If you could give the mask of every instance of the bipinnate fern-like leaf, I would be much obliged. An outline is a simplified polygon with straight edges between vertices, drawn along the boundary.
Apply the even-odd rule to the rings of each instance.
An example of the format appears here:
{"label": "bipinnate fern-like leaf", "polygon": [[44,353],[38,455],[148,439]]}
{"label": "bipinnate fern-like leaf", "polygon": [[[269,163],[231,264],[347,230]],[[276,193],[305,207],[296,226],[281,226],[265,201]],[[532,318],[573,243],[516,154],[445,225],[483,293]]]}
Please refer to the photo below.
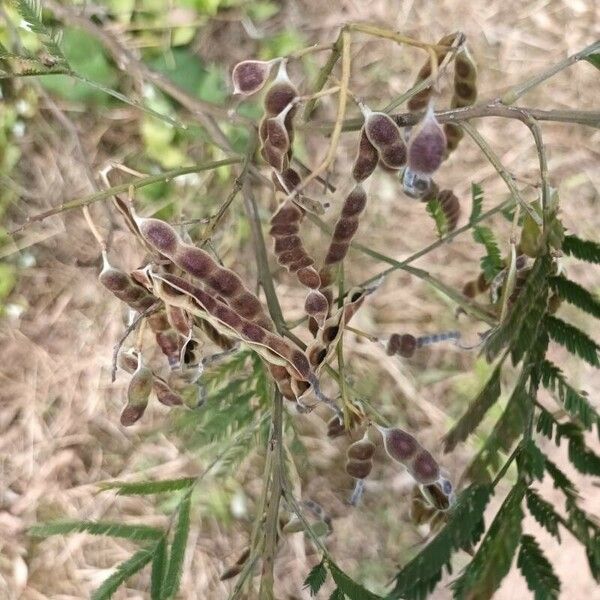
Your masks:
{"label": "bipinnate fern-like leaf", "polygon": [[526,580],[528,587],[534,594],[535,600],[552,600],[559,597],[561,584],[550,563],[543,553],[539,545],[533,536],[524,533],[521,538],[521,543],[517,561],[517,565]]}

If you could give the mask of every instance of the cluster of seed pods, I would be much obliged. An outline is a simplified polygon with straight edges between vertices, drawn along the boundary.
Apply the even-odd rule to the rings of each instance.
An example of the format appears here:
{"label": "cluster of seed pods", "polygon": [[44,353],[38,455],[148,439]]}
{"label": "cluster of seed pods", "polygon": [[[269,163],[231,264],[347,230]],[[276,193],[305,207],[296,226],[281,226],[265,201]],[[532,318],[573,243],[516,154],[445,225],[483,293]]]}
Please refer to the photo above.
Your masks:
{"label": "cluster of seed pods", "polygon": [[418,348],[450,340],[456,342],[461,338],[460,332],[454,331],[448,331],[429,335],[416,337],[410,334],[401,334],[395,333],[389,336],[386,346],[386,351],[389,356],[398,355],[407,358],[412,357]]}

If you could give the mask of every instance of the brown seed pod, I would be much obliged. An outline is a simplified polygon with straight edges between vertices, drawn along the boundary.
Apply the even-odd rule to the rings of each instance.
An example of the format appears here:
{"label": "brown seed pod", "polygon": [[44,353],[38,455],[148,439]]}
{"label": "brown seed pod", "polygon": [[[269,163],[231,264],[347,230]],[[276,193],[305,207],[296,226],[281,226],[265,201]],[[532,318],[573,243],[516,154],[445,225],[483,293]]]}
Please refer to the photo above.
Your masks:
{"label": "brown seed pod", "polygon": [[466,45],[463,45],[460,50],[456,53],[454,65],[454,95],[452,101],[452,108],[458,108],[473,105],[477,98],[477,67]]}
{"label": "brown seed pod", "polygon": [[373,456],[375,452],[375,444],[369,440],[366,434],[362,439],[355,442],[348,447],[347,452],[348,459],[366,460],[370,460]]}
{"label": "brown seed pod", "polygon": [[468,281],[463,288],[462,293],[469,298],[473,298],[482,293],[488,290],[490,286],[489,282],[487,281],[483,272],[480,272],[478,276],[475,280]]}
{"label": "brown seed pod", "polygon": [[364,130],[369,141],[378,152],[382,160],[389,167],[393,169],[400,168],[406,161],[406,148],[399,128],[393,119],[386,114],[381,112],[373,112],[367,107],[361,106],[365,121],[364,126]]}
{"label": "brown seed pod", "polygon": [[389,339],[387,344],[386,351],[389,356],[398,354],[401,356],[408,358],[413,355],[417,347],[417,340],[412,334],[392,334]]}
{"label": "brown seed pod", "polygon": [[353,177],[357,182],[361,182],[367,179],[374,171],[379,161],[379,155],[377,149],[371,144],[363,126],[360,133],[360,138],[358,150],[353,166],[352,173]]}
{"label": "brown seed pod", "polygon": [[169,259],[181,269],[190,275],[202,281],[205,286],[220,296],[243,317],[259,324],[263,327],[273,329],[273,323],[264,311],[260,302],[256,296],[246,288],[238,275],[232,271],[218,265],[208,253],[201,249],[183,242],[173,227],[161,220],[152,218],[148,219],[136,217],[140,233],[147,243]]}
{"label": "brown seed pod", "polygon": [[461,127],[455,124],[451,123],[445,123],[444,126],[444,132],[446,139],[446,156],[455,150],[458,146],[461,140],[464,136],[464,133]]}
{"label": "brown seed pod", "polygon": [[412,172],[419,174],[429,176],[435,172],[441,164],[446,146],[446,140],[444,131],[438,122],[431,105],[430,105],[425,115],[418,125],[412,130],[408,145],[407,154],[407,163]]}
{"label": "brown seed pod", "polygon": [[268,89],[264,101],[264,105],[265,111],[268,116],[275,116],[281,113],[298,95],[298,91],[289,78],[285,61],[281,61],[279,67],[277,74],[275,79]]}
{"label": "brown seed pod", "polygon": [[153,384],[153,390],[155,393],[159,402],[169,407],[183,405],[183,398],[171,388],[165,380],[155,377]]}
{"label": "brown seed pod", "polygon": [[385,449],[389,456],[396,461],[405,464],[413,458],[421,447],[416,438],[404,430],[397,428],[384,428],[378,427],[383,436]]}
{"label": "brown seed pod", "polygon": [[359,460],[351,459],[346,462],[345,466],[345,470],[347,474],[354,478],[359,479],[363,479],[367,477],[370,473],[372,469],[372,462],[369,460]]}
{"label": "brown seed pod", "polygon": [[335,415],[327,422],[327,437],[334,438],[343,435],[345,432],[345,427],[342,419],[339,415]]}
{"label": "brown seed pod", "polygon": [[[423,110],[427,107],[431,98],[432,91],[432,87],[427,87],[408,100],[407,106],[411,112],[415,112]],[[447,46],[443,49],[436,50],[437,60],[438,67],[447,55],[455,41],[459,33],[452,33],[441,38],[437,43],[438,46]],[[428,58],[419,71],[413,85],[415,86],[426,79],[431,75],[431,60]]]}
{"label": "brown seed pod", "polygon": [[319,327],[322,327],[329,312],[329,303],[325,295],[318,290],[312,288],[307,295],[304,306],[306,314],[314,319],[317,323]]}
{"label": "brown seed pod", "polygon": [[456,195],[450,190],[443,190],[438,193],[437,198],[441,208],[446,217],[447,231],[450,232],[456,229],[461,212],[460,203]]}
{"label": "brown seed pod", "polygon": [[121,414],[120,421],[123,426],[128,426],[132,425],[140,419],[144,412],[148,403],[149,396],[153,387],[153,374],[151,370],[143,364],[141,357],[139,355],[137,369],[133,374],[128,387],[127,394],[127,403]]}
{"label": "brown seed pod", "polygon": [[234,66],[232,73],[233,93],[248,96],[257,92],[263,87],[270,75],[271,69],[278,59],[269,61],[249,60],[241,61]]}

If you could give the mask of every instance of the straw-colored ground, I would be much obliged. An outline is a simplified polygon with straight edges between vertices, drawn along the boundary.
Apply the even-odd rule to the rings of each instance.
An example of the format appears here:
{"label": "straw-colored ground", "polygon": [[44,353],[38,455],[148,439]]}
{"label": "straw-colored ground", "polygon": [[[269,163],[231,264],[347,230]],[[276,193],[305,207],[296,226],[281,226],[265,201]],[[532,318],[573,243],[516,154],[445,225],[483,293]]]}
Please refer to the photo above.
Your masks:
{"label": "straw-colored ground", "polygon": [[[199,473],[209,459],[187,450],[176,436],[163,434],[169,411],[154,405],[139,425],[125,430],[117,422],[126,382],[122,376],[110,385],[112,347],[122,331],[121,306],[97,284],[97,250],[80,214],[70,213],[49,220],[32,235],[44,238],[24,250],[20,281],[9,302],[26,308],[18,317],[8,313],[0,325],[0,599],[84,599],[132,550],[131,544],[81,534],[36,541],[27,537],[26,527],[50,518],[117,519],[165,525],[170,507],[98,492],[97,483],[106,479],[167,478]],[[332,41],[341,21],[368,20],[432,42],[456,28],[465,32],[480,68],[480,98],[493,97],[516,82],[592,42],[600,30],[600,5],[592,0],[556,0],[533,2],[397,2],[380,0],[333,2],[290,1],[268,28],[294,27],[310,41]],[[318,500],[333,517],[334,531],[327,543],[340,565],[379,592],[420,538],[406,517],[410,479],[381,460],[368,481],[365,502],[352,512],[344,503],[351,486],[342,469],[343,444],[324,437],[324,423],[315,415],[299,418],[299,428],[309,452],[301,496]],[[452,456],[441,456],[440,439],[482,380],[470,371],[476,356],[446,344],[408,361],[393,360],[375,346],[348,333],[345,356],[358,387],[389,416],[413,430],[456,478],[476,449],[477,441],[461,445]],[[218,582],[219,574],[245,544],[263,460],[250,454],[233,477],[208,477],[195,504],[180,598],[225,599],[233,584]],[[26,215],[90,193],[90,184],[73,139],[49,109],[31,120],[20,141],[23,158],[18,169],[22,195],[11,215],[13,225]],[[564,224],[583,237],[595,239],[599,230],[600,132],[579,125],[543,124],[552,184],[559,189]],[[454,306],[418,279],[399,272],[389,277],[352,324],[356,327],[382,336],[394,331],[421,333],[460,328],[469,341],[485,328],[462,315],[457,322]],[[435,239],[433,226],[422,205],[406,198],[390,176],[380,171],[369,182],[369,206],[358,235],[360,241],[393,257],[405,257]],[[357,36],[353,50],[352,91],[375,106],[404,92],[424,57],[416,51]],[[109,158],[119,159],[138,150],[135,109],[128,107],[103,120],[92,113],[69,112],[79,130],[92,174]],[[475,122],[527,197],[533,197],[539,167],[529,131],[519,122],[487,118]],[[443,167],[437,179],[461,197],[468,215],[470,182],[482,184],[488,208],[506,198],[506,186],[470,140],[465,139],[458,152]],[[560,74],[522,99],[522,104],[542,108],[596,108],[600,89],[598,70],[583,62]],[[561,547],[527,518],[526,529],[537,534],[562,580],[564,599],[591,598],[597,592],[580,547],[565,533]],[[466,234],[417,263],[457,289],[476,272],[480,251]],[[282,543],[276,567],[278,599],[309,598],[301,583],[317,557],[299,534]],[[236,22],[208,27],[219,46],[201,38],[197,51],[228,66],[256,48]],[[242,209],[236,208],[214,240],[225,263],[255,276],[247,234],[240,242],[235,220],[244,218]],[[555,357],[598,406],[599,374],[556,351]],[[280,276],[281,301],[290,320],[299,316],[303,294],[289,277]],[[384,268],[359,254],[350,253],[345,277],[355,284]],[[348,134],[343,140],[332,180],[343,188],[357,134]],[[122,229],[115,236],[115,254],[123,265],[135,266],[142,256]],[[596,290],[600,288],[599,270],[565,259],[569,275]],[[514,567],[495,598],[528,598],[525,582]],[[115,598],[147,598],[148,575],[132,579]],[[585,506],[598,514],[599,488],[573,474],[585,498]],[[594,325],[568,306],[560,314],[588,330]],[[323,152],[324,142],[313,135],[308,143],[307,157]],[[306,235],[316,249],[323,247],[321,235],[306,226]],[[508,226],[502,218],[496,221],[502,242],[507,244]],[[450,598],[449,588],[439,585],[433,597]],[[107,215],[99,205],[93,211],[102,224]],[[548,497],[559,502],[560,495],[544,485]],[[563,464],[562,453],[541,442]],[[265,191],[260,199],[267,215],[268,197]],[[440,90],[447,103],[448,78]],[[464,555],[455,562],[459,568],[468,558]]]}

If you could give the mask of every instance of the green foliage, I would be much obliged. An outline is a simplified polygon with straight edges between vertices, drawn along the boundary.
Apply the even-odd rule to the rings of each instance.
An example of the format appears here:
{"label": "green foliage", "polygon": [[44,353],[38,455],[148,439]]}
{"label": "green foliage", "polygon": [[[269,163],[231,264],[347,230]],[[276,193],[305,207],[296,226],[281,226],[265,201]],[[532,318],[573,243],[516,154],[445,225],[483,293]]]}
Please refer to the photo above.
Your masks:
{"label": "green foliage", "polygon": [[349,600],[377,600],[381,597],[367,590],[362,586],[356,582],[345,573],[329,558],[327,562],[330,573],[339,590],[343,595],[347,596]]}
{"label": "green foliage", "polygon": [[592,315],[597,318],[600,318],[600,301],[585,288],[561,275],[550,278],[550,287],[562,298],[571,304]]}
{"label": "green foliage", "polygon": [[162,600],[163,581],[165,576],[167,565],[167,555],[168,551],[166,537],[160,540],[155,548],[152,564],[151,575],[151,600]]}
{"label": "green foliage", "polygon": [[482,213],[483,200],[484,200],[483,190],[480,185],[472,182],[471,187],[472,206],[469,221],[470,224],[474,224]]}
{"label": "green foliage", "polygon": [[473,238],[477,243],[481,244],[485,247],[486,253],[480,260],[480,264],[486,280],[490,283],[504,267],[504,263],[502,259],[501,253],[494,235],[490,228],[481,226],[473,226]]}
{"label": "green foliage", "polygon": [[67,63],[60,46],[61,40],[61,35],[51,31],[43,24],[42,17],[42,4],[37,0],[16,0],[15,5],[20,15],[34,33],[38,34],[40,40],[49,54],[53,57],[61,62]]}
{"label": "green foliage", "polygon": [[526,492],[526,501],[527,507],[530,513],[542,527],[543,527],[560,542],[560,537],[559,526],[560,518],[554,510],[553,506],[548,502],[538,495],[536,491],[529,487]]}
{"label": "green foliage", "polygon": [[91,595],[91,600],[108,600],[127,579],[145,567],[153,559],[153,549],[143,548],[137,552],[130,558],[119,565],[114,573],[104,581],[98,589]]}
{"label": "green foliage", "polygon": [[545,459],[544,455],[532,439],[526,439],[521,445],[517,457],[517,462],[519,469],[519,474],[526,477],[531,480],[533,479],[542,480],[544,475],[545,467]]}
{"label": "green foliage", "polygon": [[131,525],[117,522],[89,521],[73,521],[64,520],[40,524],[32,526],[29,530],[29,534],[34,537],[45,537],[70,533],[85,532],[95,535],[102,535],[127,539],[135,541],[150,540],[155,540],[160,538],[165,534],[162,530],[152,527],[144,525]]}
{"label": "green foliage", "polygon": [[491,486],[483,485],[473,485],[463,491],[451,513],[447,524],[423,550],[396,574],[394,587],[388,598],[404,598],[408,600],[422,600],[433,590],[442,577],[442,571],[445,566],[451,573],[451,558],[454,552],[462,548],[467,548],[477,542],[484,530],[483,514],[493,491]]}
{"label": "green foliage", "polygon": [[344,594],[340,588],[336,588],[332,593],[329,598],[329,600],[345,600],[346,598],[345,594]]}
{"label": "green foliage", "polygon": [[560,581],[556,575],[551,565],[541,550],[536,540],[530,535],[524,534],[521,538],[521,545],[517,561],[517,565],[521,571],[527,583],[528,587],[534,594],[535,600],[547,600],[558,598],[560,591]]}
{"label": "green foliage", "polygon": [[598,355],[600,348],[597,343],[593,340],[585,333],[576,327],[556,317],[547,314],[544,319],[544,324],[550,337],[558,343],[564,346],[572,353],[578,356],[593,366],[600,367],[600,361]]}
{"label": "green foliage", "polygon": [[304,582],[304,586],[308,588],[313,596],[317,594],[325,582],[328,574],[324,559],[312,568]]}
{"label": "green foliage", "polygon": [[591,405],[584,394],[571,386],[566,380],[561,370],[546,358],[538,366],[541,376],[541,382],[543,386],[555,393],[563,404],[566,411],[573,417],[579,420],[582,426],[590,431],[595,423],[600,436],[600,416]]}
{"label": "green foliage", "polygon": [[581,260],[597,264],[600,264],[600,244],[591,240],[584,240],[574,235],[565,235],[563,242],[562,249],[565,254],[573,256]]}
{"label": "green foliage", "polygon": [[426,207],[427,213],[431,216],[435,223],[437,232],[440,238],[444,236],[448,231],[448,221],[445,213],[442,209],[440,202],[435,198],[426,203]]}
{"label": "green foliage", "polygon": [[464,441],[475,429],[479,424],[487,412],[496,402],[499,398],[501,393],[500,375],[502,368],[502,362],[501,360],[492,373],[492,374],[482,389],[476,397],[469,405],[468,409],[452,428],[444,437],[444,452],[451,452],[456,446],[460,442]]}
{"label": "green foliage", "polygon": [[465,569],[458,579],[453,582],[452,586],[455,598],[460,599],[469,597],[484,600],[492,596],[509,570],[521,536],[521,526],[523,515],[521,504],[526,487],[520,480],[512,489],[503,504],[486,534],[473,559]]}
{"label": "green foliage", "polygon": [[190,492],[186,492],[179,506],[179,511],[178,518],[172,543],[165,578],[162,584],[162,599],[172,598],[178,591],[182,574],[183,564],[189,533],[190,521],[191,496]]}
{"label": "green foliage", "polygon": [[115,489],[119,495],[149,495],[176,491],[188,488],[195,483],[196,478],[181,478],[175,479],[157,481],[125,482],[113,481],[100,484],[101,491],[105,491]]}
{"label": "green foliage", "polygon": [[586,62],[587,61],[598,69],[600,69],[600,53],[594,53],[585,57]]}

